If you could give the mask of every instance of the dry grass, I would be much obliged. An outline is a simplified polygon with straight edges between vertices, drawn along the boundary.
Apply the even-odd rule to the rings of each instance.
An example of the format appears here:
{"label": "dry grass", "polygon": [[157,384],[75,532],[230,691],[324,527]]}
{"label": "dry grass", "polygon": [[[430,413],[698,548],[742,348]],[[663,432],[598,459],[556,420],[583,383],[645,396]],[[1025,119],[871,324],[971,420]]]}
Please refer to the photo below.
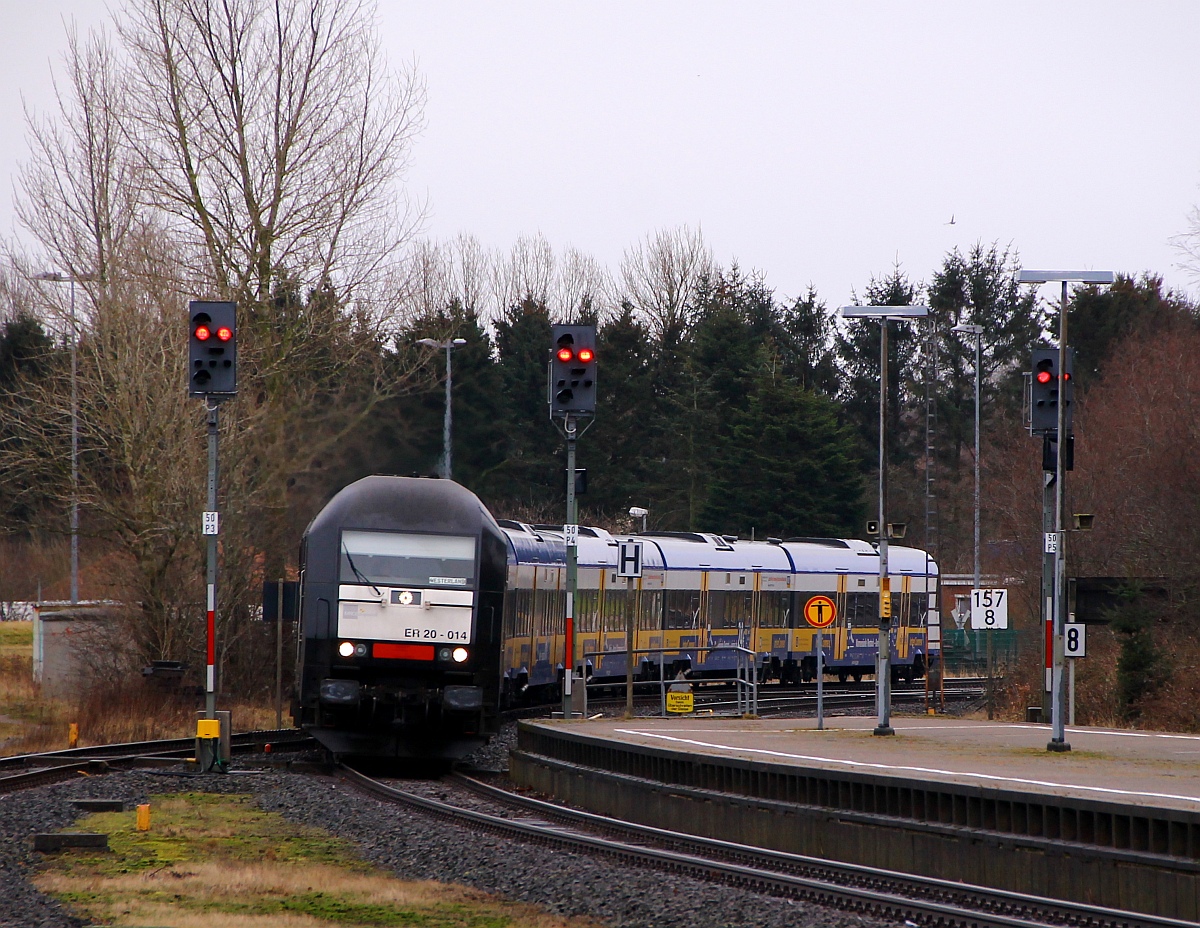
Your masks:
{"label": "dry grass", "polygon": [[313,928],[332,925],[418,926],[425,928],[559,928],[589,924],[578,920],[569,923],[528,906],[511,903],[459,885],[404,881],[370,868],[344,843],[318,830],[290,824],[276,814],[259,811],[250,797],[189,794],[152,799],[152,830],[140,834],[134,828],[134,812],[91,815],[80,826],[109,834],[112,853],[71,852],[49,859],[36,881],[39,888],[58,897],[79,916],[117,926],[169,926],[173,928],[204,928],[216,924],[238,928]]}
{"label": "dry grass", "polygon": [[[98,684],[90,686],[75,700],[46,699],[32,679],[32,622],[4,622],[0,624],[0,756],[63,749],[68,747],[69,724],[79,724],[80,746],[190,737],[195,733],[195,710],[204,706],[192,696],[168,694],[145,685],[140,678],[117,684]],[[276,728],[275,706],[221,699],[218,708],[231,710],[234,729],[239,731]],[[285,709],[282,726],[290,728],[290,718]]]}

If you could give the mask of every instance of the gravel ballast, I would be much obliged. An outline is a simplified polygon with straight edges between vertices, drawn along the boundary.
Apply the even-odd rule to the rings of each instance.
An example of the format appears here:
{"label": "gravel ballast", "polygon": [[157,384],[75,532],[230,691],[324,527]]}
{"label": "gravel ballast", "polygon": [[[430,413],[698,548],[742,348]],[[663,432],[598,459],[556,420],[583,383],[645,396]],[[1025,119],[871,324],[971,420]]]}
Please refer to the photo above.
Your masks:
{"label": "gravel ballast", "polygon": [[[362,796],[340,782],[318,776],[269,770],[224,775],[182,776],[145,772],[116,773],[0,796],[0,924],[7,926],[80,926],[84,924],[35,889],[28,877],[39,856],[30,851],[30,835],[65,828],[78,817],[72,798],[122,798],[129,808],[155,794],[191,791],[256,794],[262,808],[279,813],[291,820],[321,828],[355,843],[367,861],[404,879],[425,879],[460,883],[542,907],[565,916],[583,916],[615,926],[718,928],[725,926],[813,926],[817,928],[872,928],[892,923],[801,903],[795,903],[692,879],[538,847],[445,824]],[[471,760],[479,767],[498,767],[505,761],[511,730]]]}

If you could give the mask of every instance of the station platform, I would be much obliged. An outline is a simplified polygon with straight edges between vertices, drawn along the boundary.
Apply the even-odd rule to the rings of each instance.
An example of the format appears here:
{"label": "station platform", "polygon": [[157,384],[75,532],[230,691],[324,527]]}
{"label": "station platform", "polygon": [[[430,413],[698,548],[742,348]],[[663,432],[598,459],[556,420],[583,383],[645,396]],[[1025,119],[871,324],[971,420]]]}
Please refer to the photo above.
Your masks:
{"label": "station platform", "polygon": [[915,780],[926,786],[937,783],[1157,808],[1200,812],[1200,735],[1079,727],[1067,727],[1066,739],[1073,750],[1061,753],[1046,751],[1051,726],[931,717],[891,717],[895,736],[874,737],[875,717],[831,717],[819,731],[812,719],[647,718],[628,721],[610,719],[536,723],[629,746],[638,745],[711,757],[732,758],[838,773],[876,774]]}
{"label": "station platform", "polygon": [[516,783],[584,809],[662,828],[799,854],[1200,923],[1200,735],[1068,726],[1069,752],[1049,752],[1050,725],[893,714],[894,736],[874,736],[875,717],[833,716],[817,731],[814,719],[664,718],[522,721],[510,759],[510,776]]}

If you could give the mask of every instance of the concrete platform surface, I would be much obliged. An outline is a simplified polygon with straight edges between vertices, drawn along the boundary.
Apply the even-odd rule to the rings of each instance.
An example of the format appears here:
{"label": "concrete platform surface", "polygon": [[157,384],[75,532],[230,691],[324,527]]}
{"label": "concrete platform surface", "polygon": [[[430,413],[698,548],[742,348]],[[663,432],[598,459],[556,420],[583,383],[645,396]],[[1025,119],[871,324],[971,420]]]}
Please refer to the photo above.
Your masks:
{"label": "concrete platform surface", "polygon": [[1065,754],[1046,751],[1050,726],[928,717],[892,717],[893,737],[872,736],[874,717],[827,717],[825,730],[817,731],[813,719],[650,718],[629,720],[605,719],[535,723],[600,738],[673,750],[835,771],[890,775],[930,782],[944,782],[1152,807],[1200,811],[1200,735],[1092,728],[1068,727],[1065,738],[1073,749]]}

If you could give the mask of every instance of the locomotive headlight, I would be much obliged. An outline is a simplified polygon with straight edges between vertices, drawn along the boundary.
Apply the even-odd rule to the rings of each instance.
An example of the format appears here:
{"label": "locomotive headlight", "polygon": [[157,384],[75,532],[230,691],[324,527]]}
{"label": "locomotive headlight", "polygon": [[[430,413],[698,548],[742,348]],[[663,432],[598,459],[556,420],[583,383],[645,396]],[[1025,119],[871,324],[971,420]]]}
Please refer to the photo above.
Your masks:
{"label": "locomotive headlight", "polygon": [[452,656],[454,661],[458,663],[464,662],[469,658],[469,653],[466,648],[458,647],[453,650]]}
{"label": "locomotive headlight", "polygon": [[358,643],[354,648],[354,655],[357,657],[366,657],[368,650],[366,643]]}
{"label": "locomotive headlight", "polygon": [[348,641],[342,641],[338,647],[338,653],[343,657],[348,658],[354,655],[355,651],[355,647],[353,643]]}

